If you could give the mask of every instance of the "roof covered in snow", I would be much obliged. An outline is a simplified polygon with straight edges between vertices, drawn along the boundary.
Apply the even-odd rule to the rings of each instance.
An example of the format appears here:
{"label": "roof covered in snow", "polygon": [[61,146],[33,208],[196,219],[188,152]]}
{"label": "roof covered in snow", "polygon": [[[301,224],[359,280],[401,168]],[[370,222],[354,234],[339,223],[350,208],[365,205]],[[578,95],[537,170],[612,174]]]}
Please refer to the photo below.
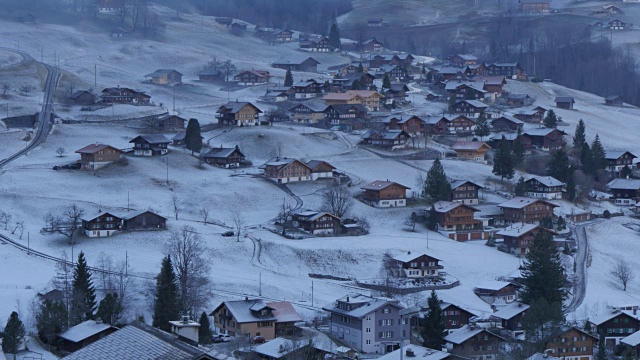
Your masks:
{"label": "roof covered in snow", "polygon": [[[379,297],[372,297],[361,294],[350,294],[352,295],[347,295],[330,304],[323,307],[323,310],[336,313],[348,315],[357,318],[361,318],[385,306],[393,306],[402,309],[397,300]],[[359,305],[351,310],[345,310],[337,307],[338,302]]]}
{"label": "roof covered in snow", "polygon": [[377,180],[375,181],[370,183],[361,188],[361,189],[366,190],[382,190],[392,185],[397,185],[406,189],[410,189],[410,188],[395,182],[387,181]]}
{"label": "roof covered in snow", "polygon": [[489,290],[498,291],[510,285],[513,285],[513,283],[504,281],[490,280],[486,280],[488,281],[484,281],[474,287],[477,289],[484,289]]}
{"label": "roof covered in snow", "polygon": [[633,190],[640,190],[640,180],[634,179],[633,179],[616,178],[608,183],[607,186],[610,189]]}
{"label": "roof covered in snow", "polygon": [[539,225],[531,224],[518,223],[510,226],[498,232],[497,235],[512,237],[519,237],[528,233],[529,232],[534,230],[539,227]]}
{"label": "roof covered in snow", "polygon": [[112,326],[108,324],[102,322],[98,322],[94,320],[88,320],[83,322],[68,329],[59,335],[60,337],[64,339],[75,343],[80,342],[90,337],[112,328]]}
{"label": "roof covered in snow", "polygon": [[549,176],[542,176],[530,175],[532,176],[527,176],[525,181],[528,182],[531,180],[535,179],[536,180],[540,183],[548,187],[554,187],[563,186],[566,184],[562,182],[553,177]]}
{"label": "roof covered in snow", "polygon": [[[451,354],[444,352],[420,346],[411,344],[409,344],[400,349],[394,351],[386,354],[378,358],[378,360],[396,360],[417,358],[423,360],[442,360],[451,358]],[[408,356],[410,351],[414,356]]]}
{"label": "roof covered in snow", "polygon": [[502,308],[498,311],[492,314],[492,316],[499,319],[508,320],[526,311],[531,306],[518,302],[514,302]]}
{"label": "roof covered in snow", "polygon": [[532,198],[526,197],[514,197],[512,199],[498,205],[499,207],[504,208],[521,209],[536,202],[542,202],[554,207],[559,206],[548,201],[541,199]]}

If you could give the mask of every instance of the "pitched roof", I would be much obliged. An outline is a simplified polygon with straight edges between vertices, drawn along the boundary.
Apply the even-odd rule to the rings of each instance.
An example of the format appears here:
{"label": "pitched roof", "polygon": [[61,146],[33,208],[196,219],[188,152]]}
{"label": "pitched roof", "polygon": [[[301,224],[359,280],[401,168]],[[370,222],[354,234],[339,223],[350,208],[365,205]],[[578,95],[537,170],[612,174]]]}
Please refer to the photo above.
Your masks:
{"label": "pitched roof", "polygon": [[625,154],[629,154],[633,157],[631,158],[636,158],[638,157],[628,151],[619,151],[605,150],[605,158],[608,160],[616,160],[621,157]]}
{"label": "pitched roof", "polygon": [[536,353],[526,359],[527,360],[561,360],[563,359],[546,354],[538,353]]}
{"label": "pitched roof", "polygon": [[92,95],[93,95],[92,93],[86,90],[78,90],[80,91],[75,91],[70,97],[71,99],[75,99],[82,95],[86,93]]}
{"label": "pitched roof", "polygon": [[238,323],[247,323],[263,321],[275,321],[277,320],[275,316],[257,316],[252,312],[252,308],[256,309],[256,306],[263,308],[269,306],[260,299],[246,299],[248,300],[226,301],[220,304],[214,311],[223,306],[226,306],[230,313],[231,313]]}
{"label": "pitched roof", "polygon": [[474,211],[479,211],[479,210],[471,206],[459,202],[441,201],[437,201],[437,202],[433,204],[433,207],[436,212],[441,213],[446,213],[452,210],[462,206],[462,207],[466,207],[471,209]]}
{"label": "pitched roof", "polygon": [[426,256],[432,258],[436,260],[441,261],[441,260],[429,255],[425,253],[417,253],[413,254],[409,253],[405,253],[405,254],[398,255],[393,257],[393,259],[399,261],[404,262],[406,263],[416,259],[422,256]]}
{"label": "pitched roof", "polygon": [[111,148],[120,152],[122,151],[112,146],[103,144],[99,144],[95,143],[97,144],[92,144],[84,147],[76,151],[76,153],[85,154],[93,154],[99,151],[107,148]]}
{"label": "pitched roof", "polygon": [[52,302],[59,301],[63,301],[64,299],[64,294],[61,290],[55,289],[54,289],[44,293],[38,293],[37,296],[43,300],[48,300]]}
{"label": "pitched roof", "polygon": [[300,55],[301,56],[293,56],[289,58],[283,58],[278,60],[273,63],[273,65],[300,65],[309,59],[317,64],[321,63],[312,57]]}
{"label": "pitched roof", "polygon": [[496,141],[502,141],[504,136],[504,140],[513,141],[514,141],[518,138],[518,134],[515,132],[500,132],[495,134],[489,139]]}
{"label": "pitched roof", "polygon": [[451,148],[453,150],[469,150],[478,151],[485,146],[488,150],[492,148],[484,142],[478,141],[472,141],[468,142],[464,141],[459,141],[452,145]]}
{"label": "pitched roof", "polygon": [[[324,306],[322,310],[348,315],[357,318],[362,318],[368,314],[369,314],[384,306],[390,305],[402,309],[397,300],[390,299],[379,297],[372,297],[361,294],[350,294],[352,295],[347,295],[339,299],[334,303]],[[337,301],[341,302],[362,305],[351,310],[345,310],[336,307]]]}
{"label": "pitched roof", "polygon": [[566,103],[564,102],[574,103],[575,101],[573,97],[565,96],[559,96],[555,98],[555,102],[558,103]]}
{"label": "pitched roof", "polygon": [[496,318],[505,320],[509,320],[518,315],[528,310],[530,306],[526,304],[518,302],[514,302],[502,308],[498,311],[492,314],[491,316]]}
{"label": "pitched roof", "polygon": [[281,301],[279,302],[272,302],[266,303],[267,306],[273,309],[272,313],[276,318],[276,323],[291,322],[298,322],[303,320],[291,304],[286,301]]}
{"label": "pitched roof", "polygon": [[510,93],[508,96],[509,99],[520,100],[524,100],[527,98],[529,98],[529,96],[528,94],[524,94]]}
{"label": "pitched roof", "polygon": [[562,182],[553,177],[549,176],[542,176],[530,175],[526,177],[525,178],[525,182],[530,182],[528,181],[536,179],[535,180],[548,187],[554,187],[565,186],[565,183]]}
{"label": "pitched roof", "polygon": [[453,332],[445,337],[444,341],[459,345],[463,343],[474,336],[480,333],[485,332],[497,337],[505,342],[507,340],[500,336],[490,332],[484,328],[473,325],[465,325],[465,326]]}
{"label": "pitched roof", "polygon": [[[450,359],[452,355],[445,352],[411,344],[409,344],[400,349],[394,351],[386,354],[376,359],[379,360],[391,360],[410,359],[414,358],[406,355],[408,351],[414,353],[414,357],[423,360],[441,360]],[[400,355],[404,352],[403,356]]]}
{"label": "pitched roof", "polygon": [[259,113],[263,113],[260,109],[250,102],[245,102],[231,101],[221,106],[220,109],[224,109],[229,110],[230,114],[234,114],[238,112],[246,106],[248,105],[253,107],[256,108]]}
{"label": "pitched roof", "polygon": [[460,103],[466,103],[474,107],[479,108],[487,108],[488,106],[488,105],[478,100],[463,100],[457,103],[456,104],[456,105]]}
{"label": "pitched roof", "polygon": [[98,218],[104,215],[110,215],[115,218],[122,219],[117,215],[116,215],[112,212],[101,212],[94,216],[92,215],[83,215],[81,218],[82,222],[83,221],[89,222]]}
{"label": "pitched roof", "polygon": [[333,169],[335,169],[335,167],[328,163],[328,162],[320,160],[311,160],[306,163],[313,171],[318,165],[325,164],[327,165]]}
{"label": "pitched roof", "polygon": [[76,343],[80,342],[92,336],[113,328],[111,325],[100,322],[93,320],[87,320],[68,329],[58,336],[64,339]]}
{"label": "pitched roof", "polygon": [[640,190],[640,180],[634,179],[617,178],[612,180],[606,185],[610,189],[634,190]]}
{"label": "pitched roof", "polygon": [[620,340],[623,343],[633,347],[640,345],[640,331],[638,331]]}
{"label": "pitched roof", "polygon": [[339,114],[343,114],[348,113],[355,108],[357,112],[365,113],[367,112],[367,108],[360,104],[333,104],[328,106],[327,106],[324,111],[326,111],[331,108],[332,108]]}
{"label": "pitched roof", "polygon": [[[503,115],[496,119],[504,119],[515,124],[520,125],[524,124],[524,122],[520,120],[515,118],[511,115],[507,114],[503,114]],[[494,120],[491,121],[495,121],[495,118]]]}
{"label": "pitched roof", "polygon": [[178,339],[173,335],[139,322],[135,322],[69,355],[63,359],[68,360],[98,360],[109,359],[132,360],[144,359],[153,360],[163,360],[167,359],[178,360],[192,360],[201,359],[205,352]]}
{"label": "pitched roof", "polygon": [[167,218],[149,210],[143,210],[141,211],[137,211],[130,213],[124,213],[126,214],[120,216],[121,219],[125,220],[129,220],[144,214],[148,213],[164,219],[167,220]]}
{"label": "pitched roof", "polygon": [[140,135],[128,142],[131,143],[135,143],[137,139],[141,139],[150,144],[167,144],[171,142],[170,140],[163,135],[157,134],[146,134],[144,135]]}
{"label": "pitched roof", "polygon": [[475,286],[475,289],[484,289],[488,290],[497,291],[502,289],[508,286],[513,284],[514,283],[504,281],[490,280],[486,280]]}
{"label": "pitched roof", "polygon": [[181,73],[173,69],[159,69],[149,74],[145,75],[145,77],[160,77],[168,74],[174,72],[179,73],[177,74],[182,75]]}
{"label": "pitched roof", "polygon": [[524,130],[523,135],[534,136],[546,136],[555,131],[559,131],[562,135],[566,135],[567,134],[563,131],[555,128],[536,128],[532,129]]}
{"label": "pitched roof", "polygon": [[498,207],[504,208],[521,209],[536,202],[542,202],[547,204],[553,207],[558,207],[558,205],[542,199],[531,198],[527,197],[514,197],[514,198],[498,205]]}
{"label": "pitched roof", "polygon": [[604,323],[609,320],[621,315],[627,316],[640,321],[639,315],[634,315],[632,311],[622,310],[610,310],[588,319],[590,320],[588,321],[596,325],[600,325]]}
{"label": "pitched roof", "polygon": [[469,183],[474,185],[482,189],[484,187],[476,183],[469,180],[453,180],[451,183],[451,188],[454,189],[455,189],[465,184]]}
{"label": "pitched roof", "polygon": [[386,188],[395,184],[406,189],[410,189],[410,188],[395,182],[377,180],[368,184],[361,188],[361,189],[366,190],[382,190]]}
{"label": "pitched roof", "polygon": [[503,229],[498,232],[497,231],[497,235],[512,237],[519,237],[528,233],[540,227],[539,225],[533,224],[517,223]]}
{"label": "pitched roof", "polygon": [[235,147],[233,148],[213,148],[202,157],[207,158],[226,158],[233,154],[234,151],[238,150],[239,151],[241,156],[244,156],[240,150]]}

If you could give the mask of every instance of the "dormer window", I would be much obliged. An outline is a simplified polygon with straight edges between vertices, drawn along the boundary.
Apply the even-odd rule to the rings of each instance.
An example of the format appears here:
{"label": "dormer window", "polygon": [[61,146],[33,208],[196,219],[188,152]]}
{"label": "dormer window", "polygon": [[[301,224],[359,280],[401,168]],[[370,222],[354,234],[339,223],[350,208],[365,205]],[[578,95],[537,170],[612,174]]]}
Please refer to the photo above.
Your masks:
{"label": "dormer window", "polygon": [[262,311],[261,309],[261,314],[262,316],[266,316],[268,314],[268,310],[267,309],[263,309]]}

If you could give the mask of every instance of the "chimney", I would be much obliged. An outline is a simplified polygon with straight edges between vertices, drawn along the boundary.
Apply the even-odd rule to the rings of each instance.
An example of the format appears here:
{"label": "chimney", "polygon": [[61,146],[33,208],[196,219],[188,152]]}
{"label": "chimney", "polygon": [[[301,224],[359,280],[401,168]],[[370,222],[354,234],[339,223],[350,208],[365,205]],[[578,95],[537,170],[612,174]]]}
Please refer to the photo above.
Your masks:
{"label": "chimney", "polygon": [[101,318],[99,317],[95,319],[95,323],[98,324],[102,324],[103,322]]}
{"label": "chimney", "polygon": [[199,334],[199,330],[200,324],[194,321],[191,321],[187,315],[185,315],[178,321],[169,321],[171,328],[171,333],[177,335],[178,339],[186,343],[194,346],[198,346]]}
{"label": "chimney", "polygon": [[636,315],[637,313],[637,307],[633,307],[633,314]]}
{"label": "chimney", "polygon": [[247,301],[249,300],[247,296],[245,296],[244,300]]}
{"label": "chimney", "polygon": [[349,300],[349,296],[346,297],[346,301],[348,304]]}
{"label": "chimney", "polygon": [[406,356],[409,357],[415,357],[415,354],[413,350],[411,349],[406,349]]}

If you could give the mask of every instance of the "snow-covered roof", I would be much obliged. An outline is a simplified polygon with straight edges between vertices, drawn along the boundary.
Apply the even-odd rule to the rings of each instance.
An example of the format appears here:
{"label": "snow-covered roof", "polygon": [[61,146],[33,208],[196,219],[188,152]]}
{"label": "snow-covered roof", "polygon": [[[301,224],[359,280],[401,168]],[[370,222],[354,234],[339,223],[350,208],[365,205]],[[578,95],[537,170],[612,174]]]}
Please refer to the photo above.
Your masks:
{"label": "snow-covered roof", "polygon": [[248,300],[226,301],[224,302],[215,309],[217,310],[220,306],[225,305],[229,311],[236,320],[237,323],[247,323],[263,321],[275,321],[277,320],[275,316],[257,316],[253,313],[252,308],[258,304],[263,307],[268,306],[262,300],[258,299],[246,299]]}
{"label": "snow-covered roof", "polygon": [[478,100],[464,100],[460,102],[464,102],[474,107],[479,108],[487,108],[488,106],[488,105]]}
{"label": "snow-covered roof", "polygon": [[446,341],[455,344],[460,344],[471,338],[476,335],[486,330],[483,328],[475,326],[465,325],[465,326],[457,330],[448,335],[443,339]]}
{"label": "snow-covered roof", "polygon": [[525,360],[561,360],[560,358],[545,354],[540,353],[536,353],[534,354]]}
{"label": "snow-covered roof", "polygon": [[83,221],[89,222],[104,215],[110,215],[114,217],[115,218],[121,219],[120,216],[116,215],[112,212],[99,212],[98,214],[94,215],[88,215],[90,214],[84,215],[81,218],[82,222]]}
{"label": "snow-covered roof", "polygon": [[621,340],[622,343],[629,345],[633,347],[640,345],[640,331],[638,331],[622,339]]}
{"label": "snow-covered roof", "polygon": [[640,190],[640,180],[634,179],[616,178],[608,183],[607,186],[610,189],[633,190]]}
{"label": "snow-covered roof", "polygon": [[206,158],[226,158],[230,156],[236,149],[235,147],[233,148],[213,148],[202,157]]}
{"label": "snow-covered roof", "polygon": [[477,151],[481,149],[482,147],[486,147],[488,150],[491,147],[484,142],[478,141],[458,141],[452,146],[451,147],[452,150],[468,150]]}
{"label": "snow-covered roof", "polygon": [[276,318],[276,322],[280,323],[285,322],[298,322],[303,320],[291,304],[286,301],[281,301],[279,302],[270,302],[265,305],[273,309],[272,313]]}
{"label": "snow-covered roof", "polygon": [[524,131],[523,133],[524,135],[535,136],[545,136],[551,133],[556,130],[560,131],[563,135],[567,135],[561,130],[559,130],[555,128],[536,128],[534,129],[529,129]]}
{"label": "snow-covered roof", "polygon": [[475,211],[479,211],[478,210],[471,206],[459,202],[441,201],[437,201],[437,202],[433,204],[433,207],[436,212],[441,213],[446,213],[461,206],[464,206],[469,208]]}
{"label": "snow-covered roof", "polygon": [[229,110],[229,113],[234,114],[238,112],[244,108],[244,107],[249,105],[255,108],[256,108],[259,113],[263,112],[253,104],[250,102],[245,102],[231,101],[220,107]]}
{"label": "snow-covered roof", "polygon": [[398,255],[393,257],[393,259],[402,262],[409,262],[418,258],[418,257],[425,256],[432,258],[436,260],[441,261],[441,260],[429,255],[425,253],[417,253],[413,254],[409,253],[404,254]]}
{"label": "snow-covered roof", "polygon": [[512,237],[518,237],[523,235],[539,227],[539,225],[531,224],[518,223],[510,226],[498,232],[497,231],[497,235]]}
{"label": "snow-covered roof", "polygon": [[[400,349],[394,351],[386,354],[378,358],[378,360],[390,360],[411,359],[414,357],[423,360],[440,360],[449,359],[451,356],[451,354],[444,352],[420,346],[411,344],[409,344]],[[408,356],[409,352],[413,354],[413,356]]]}
{"label": "snow-covered roof", "polygon": [[312,170],[316,167],[324,163],[325,164],[333,169],[335,169],[335,167],[325,161],[319,160],[311,160],[306,163]]}
{"label": "snow-covered roof", "polygon": [[637,156],[627,151],[618,151],[606,150],[605,153],[605,158],[609,160],[616,160],[623,156],[624,154],[629,153],[633,158],[637,158]]}
{"label": "snow-covered roof", "polygon": [[[193,360],[205,354],[203,350],[185,343],[173,335],[139,322],[135,322],[65,357],[65,360],[92,360],[115,359],[127,360],[152,359]],[[228,360],[235,359],[229,356]]]}
{"label": "snow-covered roof", "polygon": [[84,147],[76,151],[76,153],[85,154],[93,154],[101,150],[108,148],[111,148],[120,151],[120,150],[115,148],[115,147],[109,145],[101,144],[95,143],[97,144],[92,144]]}
{"label": "snow-covered roof", "polygon": [[299,65],[310,59],[314,62],[318,64],[320,64],[320,62],[315,59],[315,58],[307,56],[301,55],[297,56],[292,56],[288,58],[279,59],[272,64],[277,65]]}
{"label": "snow-covered roof", "polygon": [[515,132],[500,132],[498,133],[497,133],[491,137],[491,140],[499,141],[503,139],[504,136],[504,140],[514,141],[518,138],[518,134]]}
{"label": "snow-covered roof", "polygon": [[[384,306],[390,305],[402,309],[397,300],[379,297],[373,297],[361,294],[351,294],[345,296],[330,304],[323,307],[323,310],[336,313],[348,315],[357,318],[361,318],[371,313]],[[337,302],[359,305],[351,310],[345,310],[337,307]]]}
{"label": "snow-covered roof", "polygon": [[141,210],[143,211],[128,212],[124,214],[119,216],[121,219],[125,220],[129,220],[139,216],[146,213],[149,213],[162,218],[166,220],[167,218],[148,210]]}
{"label": "snow-covered roof", "polygon": [[459,57],[464,60],[469,60],[473,61],[474,60],[478,60],[478,57],[474,55],[470,54],[458,54],[454,56],[456,56]]}
{"label": "snow-covered roof", "polygon": [[469,180],[455,180],[451,182],[451,188],[454,189],[455,189],[467,183],[470,183],[482,189],[484,187],[476,183]]}
{"label": "snow-covered roof", "polygon": [[92,336],[112,328],[111,325],[100,322],[93,320],[88,320],[83,322],[68,329],[59,335],[60,337],[64,339],[75,343],[80,342]]}
{"label": "snow-covered roof", "polygon": [[563,186],[566,184],[562,182],[553,177],[549,176],[540,176],[530,175],[525,178],[526,183],[527,182],[533,179],[534,179],[540,183],[548,187],[554,187]]}
{"label": "snow-covered roof", "polygon": [[139,135],[135,138],[130,141],[129,140],[129,144],[134,142],[139,138],[150,144],[167,144],[171,142],[171,140],[170,140],[163,135],[159,134],[146,134],[142,135]]}
{"label": "snow-covered roof", "polygon": [[638,315],[634,315],[632,311],[622,310],[609,310],[611,311],[606,311],[591,318],[590,317],[588,321],[596,325],[599,325],[622,314],[640,320],[640,318]]}
{"label": "snow-covered roof", "polygon": [[532,198],[526,197],[514,197],[512,199],[498,205],[499,207],[504,208],[521,209],[538,201],[543,202],[554,207],[559,206],[548,201],[541,199]]}
{"label": "snow-covered roof", "polygon": [[474,287],[477,289],[484,289],[489,290],[498,291],[512,284],[511,282],[502,281],[494,280],[486,280],[488,281],[484,281]]}
{"label": "snow-covered roof", "polygon": [[361,189],[366,190],[382,190],[394,184],[407,189],[411,189],[409,188],[396,182],[386,181],[377,180],[368,184],[361,188]]}
{"label": "snow-covered roof", "polygon": [[492,316],[499,319],[508,320],[526,311],[531,306],[518,302],[514,302],[507,305],[498,311],[492,314]]}
{"label": "snow-covered roof", "polygon": [[520,120],[513,117],[512,115],[508,114],[504,114],[497,119],[506,119],[506,120],[519,125],[524,124],[524,122]]}
{"label": "snow-covered roof", "polygon": [[179,75],[183,75],[177,71],[173,69],[159,69],[149,74],[145,75],[145,77],[160,77],[168,74],[172,72],[175,72],[179,74]]}

